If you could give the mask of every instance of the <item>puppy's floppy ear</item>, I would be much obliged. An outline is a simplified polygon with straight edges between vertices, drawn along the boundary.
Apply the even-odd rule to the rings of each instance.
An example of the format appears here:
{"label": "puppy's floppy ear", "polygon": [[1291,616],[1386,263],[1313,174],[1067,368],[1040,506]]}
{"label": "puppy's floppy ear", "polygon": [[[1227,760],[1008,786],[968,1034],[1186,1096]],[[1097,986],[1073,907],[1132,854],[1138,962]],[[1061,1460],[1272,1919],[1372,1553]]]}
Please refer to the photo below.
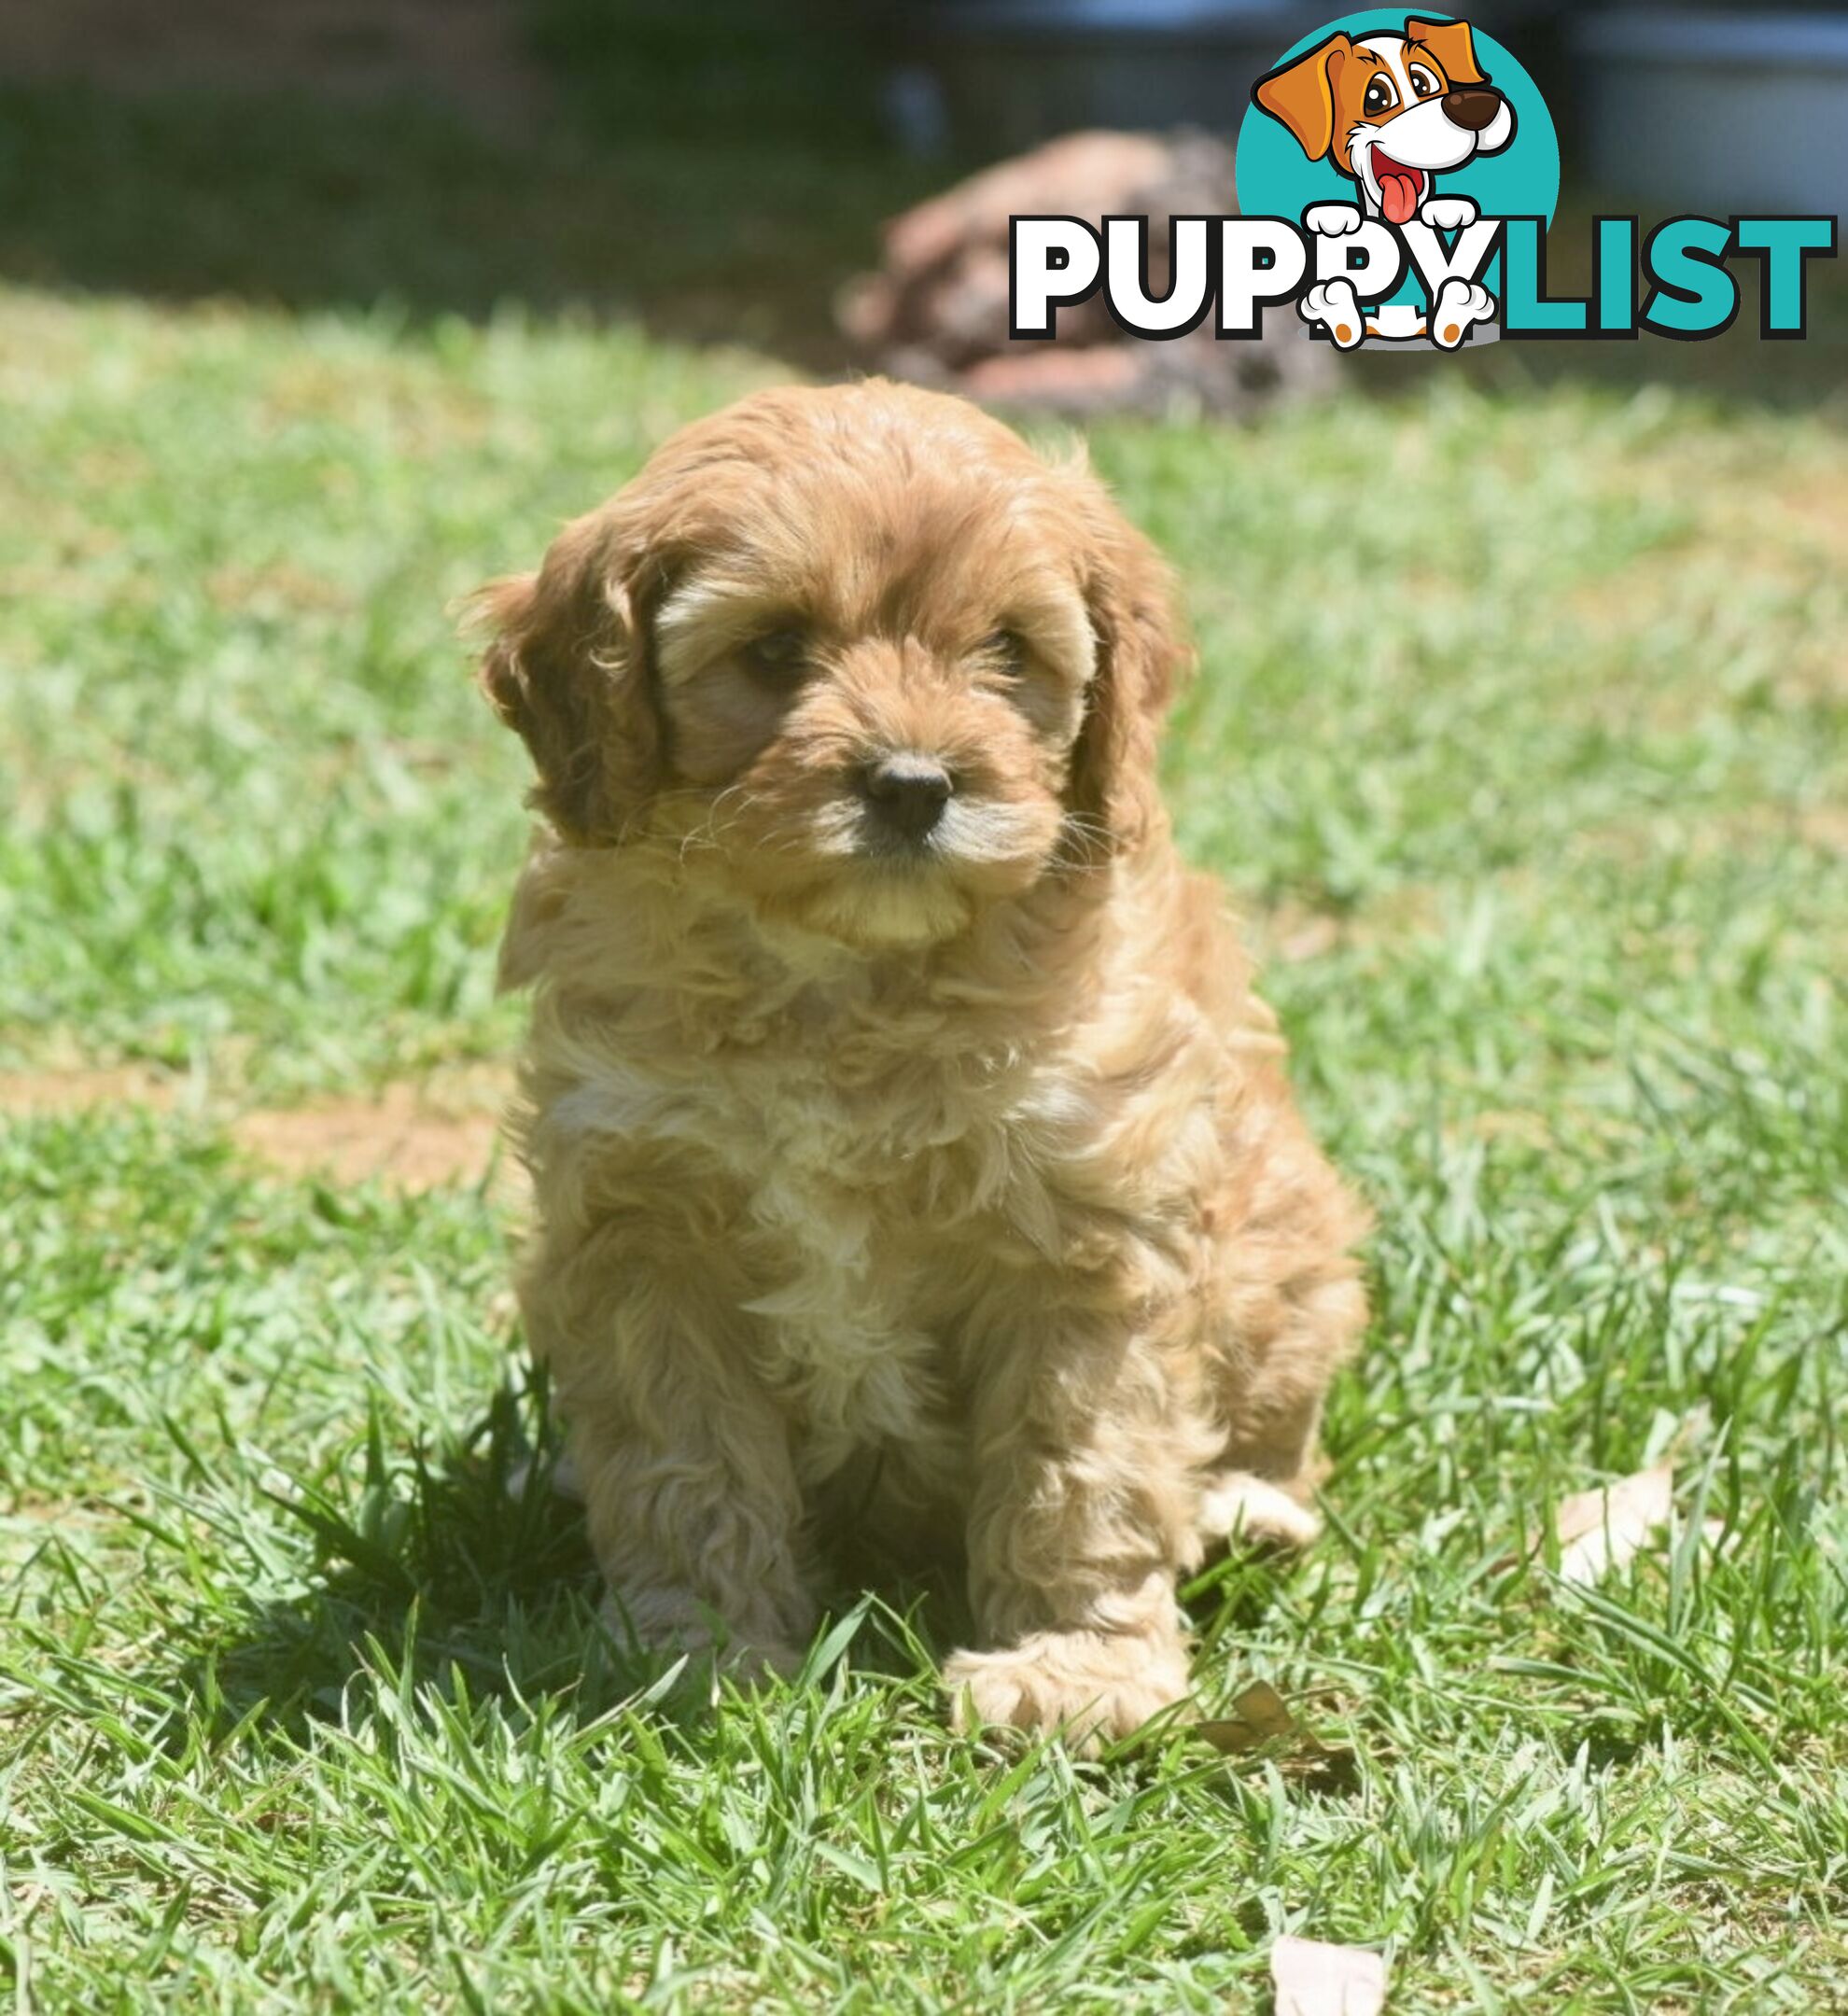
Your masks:
{"label": "puppy's floppy ear", "polygon": [[1425,49],[1435,58],[1451,86],[1479,85],[1489,80],[1477,63],[1471,27],[1463,21],[1432,22],[1418,18],[1407,18],[1404,32],[1408,42]]}
{"label": "puppy's floppy ear", "polygon": [[1069,791],[1071,807],[1094,836],[1099,827],[1113,851],[1137,844],[1162,815],[1155,764],[1159,725],[1192,654],[1177,625],[1170,571],[1151,543],[1124,519],[1108,498],[1085,477],[1092,493],[1090,516],[1094,528],[1085,591],[1099,653],[1085,715],[1071,757]]}
{"label": "puppy's floppy ear", "polygon": [[475,609],[496,633],[481,666],[480,682],[499,717],[525,739],[539,775],[531,801],[570,843],[613,845],[628,819],[660,784],[664,755],[660,720],[653,702],[641,597],[647,590],[648,564],[621,533],[621,522],[608,510],[576,520],[554,540],[539,573],[497,581],[478,593]]}
{"label": "puppy's floppy ear", "polygon": [[1349,35],[1339,32],[1323,44],[1259,79],[1253,89],[1253,102],[1289,129],[1311,161],[1327,157],[1335,137],[1335,89],[1342,68],[1354,48]]}

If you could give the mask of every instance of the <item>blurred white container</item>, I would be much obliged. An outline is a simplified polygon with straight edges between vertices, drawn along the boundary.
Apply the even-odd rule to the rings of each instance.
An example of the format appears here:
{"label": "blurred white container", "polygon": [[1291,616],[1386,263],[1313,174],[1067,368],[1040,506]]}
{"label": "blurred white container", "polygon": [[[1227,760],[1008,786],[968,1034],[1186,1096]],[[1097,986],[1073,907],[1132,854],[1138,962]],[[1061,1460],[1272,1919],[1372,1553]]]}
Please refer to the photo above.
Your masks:
{"label": "blurred white container", "polygon": [[[1672,8],[1629,9],[1581,18],[1572,30],[1586,102],[1583,127],[1589,143],[1589,175],[1600,189],[1678,210],[1720,216],[1747,211],[1840,214],[1848,209],[1848,12],[1805,14],[1742,9],[1719,13]],[[1556,117],[1567,124],[1568,107],[1554,106]]]}
{"label": "blurred white container", "polygon": [[966,145],[988,154],[1024,149],[1057,133],[1094,126],[1147,131],[1191,124],[1229,136],[1237,131],[1253,84],[1307,25],[1300,0],[942,0],[910,17],[944,85],[953,125]]}
{"label": "blurred white container", "polygon": [[[909,0],[903,13],[914,56],[940,79],[950,125],[968,147],[989,154],[1024,148],[1061,133],[1095,126],[1152,131],[1195,125],[1229,140],[1248,109],[1251,87],[1294,42],[1346,10],[1334,0]],[[1472,23],[1518,46],[1530,24],[1557,16],[1569,0],[1463,0]],[[1418,13],[1418,0],[1407,0],[1405,13]]]}

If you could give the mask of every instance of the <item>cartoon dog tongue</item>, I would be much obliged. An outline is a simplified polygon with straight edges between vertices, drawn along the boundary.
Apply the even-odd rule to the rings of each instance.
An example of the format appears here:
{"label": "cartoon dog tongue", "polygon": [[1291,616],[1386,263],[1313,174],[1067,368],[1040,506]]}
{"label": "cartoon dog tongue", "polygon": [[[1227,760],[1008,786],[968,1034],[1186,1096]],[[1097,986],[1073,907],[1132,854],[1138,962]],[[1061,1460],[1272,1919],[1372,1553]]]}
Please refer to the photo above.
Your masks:
{"label": "cartoon dog tongue", "polygon": [[1387,219],[1394,225],[1404,225],[1414,217],[1423,175],[1421,172],[1405,168],[1377,148],[1372,162],[1380,186],[1382,210]]}

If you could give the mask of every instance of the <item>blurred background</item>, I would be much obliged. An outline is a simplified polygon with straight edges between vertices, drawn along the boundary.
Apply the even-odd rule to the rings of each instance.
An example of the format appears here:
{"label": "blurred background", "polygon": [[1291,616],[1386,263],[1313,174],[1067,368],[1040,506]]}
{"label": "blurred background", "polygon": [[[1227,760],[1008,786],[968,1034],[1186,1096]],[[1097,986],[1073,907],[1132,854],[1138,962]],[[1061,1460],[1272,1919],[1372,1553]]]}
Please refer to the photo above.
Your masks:
{"label": "blurred background", "polygon": [[[0,12],[0,274],[32,285],[307,305],[395,303],[408,315],[483,315],[508,302],[640,320],[664,336],[751,343],[820,371],[871,359],[921,367],[918,338],[951,370],[966,367],[987,339],[892,324],[891,302],[842,301],[843,284],[892,254],[881,226],[973,171],[1078,129],[1188,130],[1207,150],[1151,178],[1144,163],[1065,160],[1030,186],[1034,198],[1219,193],[1252,79],[1330,11],[1325,0],[19,0]],[[1838,211],[1848,195],[1848,11],[1837,7],[1594,6],[1558,0],[1480,0],[1469,17],[1517,50],[1547,93],[1560,129],[1569,192],[1552,250],[1556,286],[1570,287],[1585,259],[1583,218],[1603,208]],[[1794,352],[1753,343],[1527,346],[1520,369],[1728,378],[1787,395],[1840,373],[1841,340],[1826,333]],[[1052,403],[1109,402],[1123,386],[1085,386],[1082,372]],[[939,303],[939,321],[984,321],[987,297]],[[1136,399],[1159,404],[1175,387],[1136,385]],[[1491,373],[1510,362],[1477,356],[1463,368]],[[1816,284],[1840,299],[1836,273],[1822,267]]]}

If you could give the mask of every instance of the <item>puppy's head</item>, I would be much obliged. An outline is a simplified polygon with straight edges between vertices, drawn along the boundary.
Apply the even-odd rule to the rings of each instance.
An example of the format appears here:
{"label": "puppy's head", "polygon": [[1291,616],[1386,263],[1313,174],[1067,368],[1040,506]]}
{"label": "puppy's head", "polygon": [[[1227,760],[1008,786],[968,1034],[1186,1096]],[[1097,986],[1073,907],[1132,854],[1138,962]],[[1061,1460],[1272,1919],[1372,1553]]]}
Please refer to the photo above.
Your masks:
{"label": "puppy's head", "polygon": [[1154,735],[1180,660],[1164,567],[1082,467],[1046,467],[1008,429],[962,401],[875,382],[830,389],[786,388],[757,395],[676,435],[623,493],[561,534],[538,574],[495,584],[482,597],[497,634],[482,670],[489,699],[527,743],[539,776],[534,801],[569,844],[668,848],[691,875],[718,875],[759,910],[863,947],[927,944],[959,932],[982,907],[1135,843],[1155,813]]}

